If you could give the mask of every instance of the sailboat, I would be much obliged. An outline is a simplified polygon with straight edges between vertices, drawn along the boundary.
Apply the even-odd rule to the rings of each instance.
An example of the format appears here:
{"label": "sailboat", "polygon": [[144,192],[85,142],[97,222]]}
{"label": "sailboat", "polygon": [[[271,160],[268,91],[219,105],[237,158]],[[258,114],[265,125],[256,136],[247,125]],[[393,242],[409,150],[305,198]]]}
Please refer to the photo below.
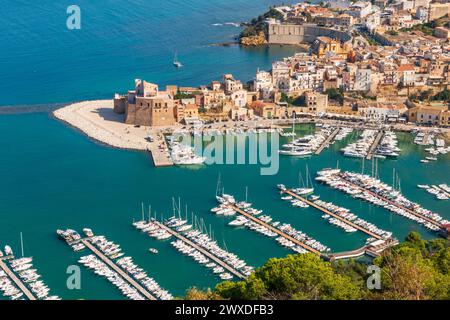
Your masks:
{"label": "sailboat", "polygon": [[311,151],[295,145],[294,143],[295,141],[295,117],[293,118],[292,135],[292,140],[290,144],[283,145],[284,150],[280,150],[278,151],[280,155],[294,156],[299,157],[304,157],[309,156],[313,153]]}
{"label": "sailboat", "polygon": [[179,60],[178,62],[177,53],[175,53],[173,64],[176,68],[180,68],[184,66],[182,64]]}
{"label": "sailboat", "polygon": [[301,174],[299,171],[299,181],[300,185],[303,185],[303,187],[298,188],[293,191],[299,195],[308,195],[313,193],[314,191],[313,184],[310,175],[308,166],[306,166],[306,186],[301,176]]}

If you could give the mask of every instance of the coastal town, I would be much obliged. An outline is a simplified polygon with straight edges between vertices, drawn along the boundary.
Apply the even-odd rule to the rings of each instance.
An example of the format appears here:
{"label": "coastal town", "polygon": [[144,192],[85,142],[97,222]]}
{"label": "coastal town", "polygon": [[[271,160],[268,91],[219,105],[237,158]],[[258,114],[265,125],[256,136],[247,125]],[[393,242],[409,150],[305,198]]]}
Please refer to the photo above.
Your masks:
{"label": "coastal town", "polygon": [[[215,17],[204,23],[224,32],[234,29],[233,44],[211,46],[226,57],[231,50],[258,55],[267,48],[263,60],[246,61],[233,69],[229,64],[217,65],[211,73],[202,74],[198,66],[186,52],[171,52],[165,43],[145,38],[168,50],[161,60],[147,68],[131,46],[117,56],[106,56],[125,77],[98,86],[95,97],[81,95],[75,102],[19,107],[9,106],[0,111],[7,120],[3,133],[15,132],[21,148],[13,151],[13,142],[5,141],[5,178],[0,219],[6,227],[0,242],[0,300],[116,299],[157,301],[204,300],[254,301],[307,300],[449,300],[450,217],[448,208],[450,193],[450,0],[326,0],[271,6],[247,22],[226,22]],[[127,68],[122,56],[135,58],[136,69]],[[145,61],[152,59],[150,47],[142,47]],[[376,277],[380,287],[372,288],[368,282]],[[148,11],[133,10],[133,15],[152,13]]]}
{"label": "coastal town", "polygon": [[[421,125],[450,127],[449,94],[448,86],[450,75],[450,30],[446,27],[450,22],[446,17],[450,9],[450,3],[431,3],[427,1],[401,1],[388,5],[386,1],[375,1],[374,6],[369,2],[356,2],[344,9],[331,1],[331,6],[302,4],[272,9],[280,13],[282,21],[270,18],[265,21],[269,44],[297,44],[309,42],[310,48],[309,53],[298,53],[281,61],[275,61],[269,71],[258,70],[253,80],[245,83],[229,74],[224,74],[221,80],[198,87],[186,87],[168,86],[162,91],[157,85],[141,80],[136,80],[134,88],[125,95],[117,95],[114,99],[114,112],[125,115],[125,123],[154,127],[181,124],[194,125],[220,121],[243,121],[257,119],[282,119],[305,116],[332,116],[378,123],[390,123],[407,122]],[[424,32],[424,25],[444,24]],[[365,29],[367,34],[355,31]]]}

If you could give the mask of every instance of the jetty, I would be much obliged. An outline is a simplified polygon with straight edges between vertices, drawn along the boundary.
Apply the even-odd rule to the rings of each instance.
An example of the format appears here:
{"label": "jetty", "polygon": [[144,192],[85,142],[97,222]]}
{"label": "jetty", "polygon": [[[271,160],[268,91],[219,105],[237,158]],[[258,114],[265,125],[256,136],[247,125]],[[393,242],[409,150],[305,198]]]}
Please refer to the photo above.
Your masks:
{"label": "jetty", "polygon": [[340,127],[337,127],[332,133],[332,134],[327,137],[327,138],[319,147],[315,152],[314,154],[316,155],[320,155],[320,154],[324,149],[328,147],[333,140],[338,134],[340,131]]}
{"label": "jetty", "polygon": [[90,243],[89,239],[82,239],[81,242],[88,248],[100,259],[108,266],[114,270],[118,274],[146,298],[150,300],[158,300],[143,287],[128,275],[123,269],[118,266],[106,256],[92,244]]}
{"label": "jetty", "polygon": [[344,259],[357,258],[366,255],[373,257],[379,257],[383,251],[390,247],[398,244],[398,240],[392,239],[392,238],[385,241],[381,240],[377,240],[361,248],[354,250],[336,253],[327,254],[326,258],[331,261],[340,260]]}
{"label": "jetty", "polygon": [[379,240],[384,239],[379,235],[375,233],[374,233],[369,230],[350,221],[324,208],[298,195],[292,191],[291,190],[287,190],[284,192],[295,198],[322,212],[337,219],[354,228],[370,236]]}
{"label": "jetty", "polygon": [[155,224],[175,237],[184,242],[195,249],[200,252],[207,257],[237,277],[245,280],[246,276],[225,262],[220,259],[204,248],[198,245],[178,232],[157,221],[154,221]]}
{"label": "jetty", "polygon": [[401,209],[407,212],[412,215],[413,215],[430,223],[442,229],[443,225],[440,223],[421,214],[407,208],[378,194],[372,191],[362,187],[348,180],[341,174],[340,172],[339,177],[345,181],[350,185],[355,188],[368,193],[372,196],[384,201],[390,204],[391,205]]}
{"label": "jetty", "polygon": [[379,131],[374,141],[369,150],[366,158],[367,160],[371,160],[373,157],[378,146],[384,135],[384,133],[383,131]]}
{"label": "jetty", "polygon": [[6,274],[15,284],[25,295],[29,300],[37,300],[37,299],[25,285],[11,270],[1,258],[0,261],[0,267]]}
{"label": "jetty", "polygon": [[321,256],[322,254],[321,252],[302,242],[289,235],[269,224],[242,210],[236,206],[229,203],[225,205],[227,206],[248,219],[266,228],[284,238],[292,242],[308,251],[316,254]]}

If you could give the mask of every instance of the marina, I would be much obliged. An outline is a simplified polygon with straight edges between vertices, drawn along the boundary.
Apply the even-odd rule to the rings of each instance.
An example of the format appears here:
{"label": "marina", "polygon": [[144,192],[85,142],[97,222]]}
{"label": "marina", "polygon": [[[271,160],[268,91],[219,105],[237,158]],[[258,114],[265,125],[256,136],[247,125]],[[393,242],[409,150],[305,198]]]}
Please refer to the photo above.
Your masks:
{"label": "marina", "polygon": [[365,200],[376,205],[384,207],[385,209],[413,220],[431,230],[436,231],[440,231],[449,221],[443,218],[438,214],[423,208],[419,205],[406,199],[399,191],[375,178],[365,175],[348,172],[342,172],[338,169],[326,169],[319,172],[316,180],[326,184],[333,188],[337,189],[349,194],[353,197]]}
{"label": "marina", "polygon": [[[350,218],[347,217],[350,215],[348,210],[344,208],[340,208],[333,205],[320,200],[310,201],[302,197],[293,191],[285,188],[284,186],[280,186],[281,192],[284,194],[288,194],[293,197],[320,211],[321,212],[338,220],[345,224],[345,226],[349,226],[366,234],[370,237],[378,240],[382,239],[386,239],[390,238],[392,234],[388,232],[381,230],[365,221],[352,214]],[[329,208],[325,208],[326,205]]]}
{"label": "marina", "polygon": [[12,300],[61,300],[60,297],[50,295],[50,290],[46,284],[42,281],[41,276],[33,266],[33,258],[29,257],[24,257],[18,258],[14,257],[12,250],[9,246],[5,246],[5,255],[0,250],[0,293]]}
{"label": "marina", "polygon": [[243,216],[243,218],[239,218],[235,225],[246,225],[251,229],[270,237],[279,237],[275,239],[281,244],[299,253],[311,252],[320,255],[324,252],[329,250],[327,247],[316,240],[297,230],[288,224],[278,222],[272,223],[272,218],[267,215],[262,216],[258,218],[254,215],[262,213],[255,209],[251,208],[245,203],[236,203],[235,198],[229,195],[223,194],[221,196],[217,196],[217,200],[221,205],[219,210],[229,209],[229,211],[237,213]]}
{"label": "marina", "polygon": [[384,135],[384,133],[383,131],[379,131],[373,141],[372,145],[371,145],[366,158],[367,160],[371,160],[375,154],[380,143]]}
{"label": "marina", "polygon": [[73,241],[81,243],[93,253],[82,257],[77,261],[93,271],[97,274],[106,278],[126,296],[130,299],[135,300],[169,300],[173,297],[158,285],[154,279],[149,277],[143,269],[134,264],[131,257],[123,257],[120,246],[108,240],[103,236],[97,236],[93,234],[91,229],[84,228],[87,238],[81,238],[81,236],[76,237],[76,241],[73,236],[77,231],[70,230],[70,233],[64,233],[58,232],[58,235],[69,244],[73,244]]}
{"label": "marina", "polygon": [[207,235],[203,234],[197,230],[193,230],[185,229],[183,235],[180,227],[185,226],[188,221],[175,218],[171,218],[164,223],[159,222],[154,219],[148,221],[142,220],[133,224],[134,227],[146,233],[151,237],[159,233],[159,240],[168,239],[167,235],[178,239],[171,243],[176,249],[192,258],[207,267],[212,269],[214,273],[221,274],[218,276],[225,280],[229,280],[234,276],[240,279],[244,279],[252,268],[246,266],[245,262],[238,259],[236,255],[226,252],[220,248]]}

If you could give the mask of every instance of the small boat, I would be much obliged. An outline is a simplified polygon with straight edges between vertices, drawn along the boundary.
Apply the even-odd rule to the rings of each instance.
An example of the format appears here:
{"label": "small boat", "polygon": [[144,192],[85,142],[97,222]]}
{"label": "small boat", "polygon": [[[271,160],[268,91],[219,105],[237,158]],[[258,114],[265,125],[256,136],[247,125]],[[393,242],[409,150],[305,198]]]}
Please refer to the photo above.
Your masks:
{"label": "small boat", "polygon": [[177,53],[176,53],[174,58],[173,65],[177,68],[182,68],[183,66],[181,62],[179,61],[178,61],[177,57]]}
{"label": "small boat", "polygon": [[423,189],[428,189],[431,187],[428,185],[422,185],[418,184],[417,187]]}
{"label": "small boat", "polygon": [[429,160],[424,159],[419,161],[422,163],[429,163]]}
{"label": "small boat", "polygon": [[158,250],[154,248],[151,248],[150,247],[149,252],[154,254],[158,254],[160,252]]}
{"label": "small boat", "polygon": [[431,161],[437,161],[437,158],[435,157],[427,157],[424,159]]}

